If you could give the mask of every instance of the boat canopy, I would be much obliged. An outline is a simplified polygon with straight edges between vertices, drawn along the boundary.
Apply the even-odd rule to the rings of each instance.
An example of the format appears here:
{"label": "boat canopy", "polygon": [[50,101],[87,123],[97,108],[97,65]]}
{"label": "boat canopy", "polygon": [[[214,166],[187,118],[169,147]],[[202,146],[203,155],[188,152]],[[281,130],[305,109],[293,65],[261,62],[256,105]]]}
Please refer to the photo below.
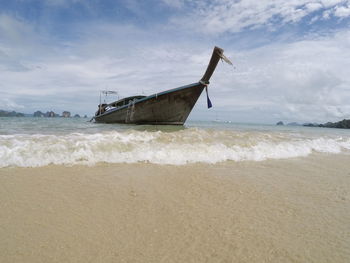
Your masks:
{"label": "boat canopy", "polygon": [[142,98],[146,97],[147,96],[139,95],[135,95],[137,96],[132,96],[124,98],[114,102],[108,104],[107,106],[114,107],[120,107],[128,104],[132,101],[141,99]]}

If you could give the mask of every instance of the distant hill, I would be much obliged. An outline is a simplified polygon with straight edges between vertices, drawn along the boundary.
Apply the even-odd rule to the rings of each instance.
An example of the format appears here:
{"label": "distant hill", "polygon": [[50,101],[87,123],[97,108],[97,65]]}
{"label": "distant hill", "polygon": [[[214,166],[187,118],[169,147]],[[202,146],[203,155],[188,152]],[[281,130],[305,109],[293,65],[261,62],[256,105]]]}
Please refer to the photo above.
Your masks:
{"label": "distant hill", "polygon": [[280,121],[276,123],[276,125],[281,126],[285,125],[289,126],[301,126],[303,125],[296,122],[292,122],[285,124],[284,123],[283,121]]}
{"label": "distant hill", "polygon": [[345,118],[344,120],[337,122],[331,123],[333,122],[328,122],[324,124],[320,124],[312,123],[305,124],[302,126],[313,127],[318,127],[335,128],[350,129],[350,119],[346,120]]}
{"label": "distant hill", "polygon": [[23,113],[19,113],[15,111],[10,111],[0,110],[0,117],[23,117],[26,115]]}
{"label": "distant hill", "polygon": [[[12,111],[0,110],[0,117],[65,117],[67,118],[71,117],[71,113],[68,111],[64,111],[61,116],[58,114],[52,111],[48,111],[45,113],[38,110],[32,114],[21,113],[14,111]],[[74,117],[78,118],[82,117],[78,114],[75,114]],[[84,118],[87,118],[87,115],[84,115]]]}
{"label": "distant hill", "polygon": [[333,122],[328,122],[325,124],[320,124],[319,128],[320,127],[337,128],[350,129],[350,119],[346,120],[346,119],[343,120],[338,122],[332,123]]}

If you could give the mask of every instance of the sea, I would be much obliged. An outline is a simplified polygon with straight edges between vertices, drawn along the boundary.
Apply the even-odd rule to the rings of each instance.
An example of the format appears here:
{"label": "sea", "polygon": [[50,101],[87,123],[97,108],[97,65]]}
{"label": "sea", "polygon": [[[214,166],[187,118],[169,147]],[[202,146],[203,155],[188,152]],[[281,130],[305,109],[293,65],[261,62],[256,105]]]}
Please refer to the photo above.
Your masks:
{"label": "sea", "polygon": [[295,126],[282,126],[259,124],[248,124],[214,121],[189,121],[183,126],[161,126],[114,124],[103,124],[91,122],[85,118],[61,118],[8,117],[0,119],[0,167],[38,167],[50,165],[85,165],[90,166],[100,163],[145,163],[175,165],[184,165],[196,163],[214,164],[228,162],[262,161],[272,159],[302,158],[314,155],[334,155],[341,154],[350,155],[350,130]]}

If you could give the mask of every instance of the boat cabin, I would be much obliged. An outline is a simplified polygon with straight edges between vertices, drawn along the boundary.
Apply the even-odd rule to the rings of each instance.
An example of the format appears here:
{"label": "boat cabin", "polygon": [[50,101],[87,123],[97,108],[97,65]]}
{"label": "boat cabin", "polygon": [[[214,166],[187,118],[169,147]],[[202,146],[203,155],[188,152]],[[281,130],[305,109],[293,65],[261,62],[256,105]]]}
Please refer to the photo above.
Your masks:
{"label": "boat cabin", "polygon": [[138,96],[133,96],[124,98],[114,102],[108,104],[107,107],[112,107],[117,108],[122,106],[127,105],[130,103],[131,103],[135,100],[138,100],[147,96],[136,95]]}
{"label": "boat cabin", "polygon": [[107,104],[102,104],[98,105],[98,110],[95,115],[96,116],[97,116],[104,113],[104,112],[130,104],[133,102],[143,98],[147,96],[137,95],[137,96],[133,96],[127,97],[111,103]]}

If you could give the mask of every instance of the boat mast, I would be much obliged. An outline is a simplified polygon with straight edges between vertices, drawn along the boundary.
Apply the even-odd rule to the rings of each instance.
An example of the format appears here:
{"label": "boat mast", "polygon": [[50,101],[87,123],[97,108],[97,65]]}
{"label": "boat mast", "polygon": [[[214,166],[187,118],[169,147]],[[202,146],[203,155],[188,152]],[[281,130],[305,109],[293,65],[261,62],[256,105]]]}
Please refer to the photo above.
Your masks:
{"label": "boat mast", "polygon": [[99,116],[101,113],[101,93],[103,92],[100,91],[99,105]]}

